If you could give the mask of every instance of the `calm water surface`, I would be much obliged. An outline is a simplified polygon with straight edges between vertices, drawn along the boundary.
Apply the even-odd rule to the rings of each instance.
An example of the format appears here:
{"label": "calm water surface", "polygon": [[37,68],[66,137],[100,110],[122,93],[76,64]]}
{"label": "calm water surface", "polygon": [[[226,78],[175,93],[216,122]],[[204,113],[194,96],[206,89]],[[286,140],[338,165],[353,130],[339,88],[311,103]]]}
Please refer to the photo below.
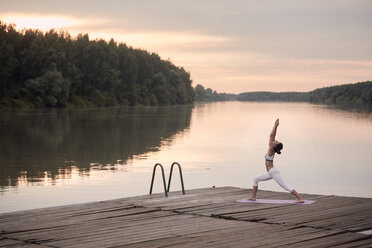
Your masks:
{"label": "calm water surface", "polygon": [[[177,161],[182,165],[186,189],[216,186],[232,186],[250,188],[254,177],[265,172],[264,155],[267,149],[268,137],[276,118],[280,118],[280,124],[276,138],[285,144],[282,154],[276,156],[275,163],[287,184],[300,192],[351,196],[372,197],[372,164],[370,156],[372,145],[372,114],[354,112],[304,103],[275,103],[223,102],[219,103],[198,104],[194,106],[109,108],[85,110],[53,110],[0,114],[0,212],[4,212],[109,199],[147,194],[149,190],[153,165],[158,162],[164,165],[167,177],[172,162]],[[260,183],[260,189],[284,191],[271,181]],[[176,170],[172,182],[171,190],[179,190],[181,185]],[[161,192],[160,173],[155,181],[154,192]]]}

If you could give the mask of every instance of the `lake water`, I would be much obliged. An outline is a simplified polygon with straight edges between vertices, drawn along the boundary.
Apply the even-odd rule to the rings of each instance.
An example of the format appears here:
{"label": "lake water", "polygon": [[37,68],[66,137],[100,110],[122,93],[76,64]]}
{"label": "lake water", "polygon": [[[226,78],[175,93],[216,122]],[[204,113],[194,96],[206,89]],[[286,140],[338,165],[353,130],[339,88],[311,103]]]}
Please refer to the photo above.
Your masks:
{"label": "lake water", "polygon": [[[186,194],[188,189],[217,186],[231,186],[252,188],[252,178],[265,172],[264,157],[267,150],[269,135],[276,117],[281,119],[276,139],[283,142],[284,148],[281,155],[275,156],[275,165],[288,185],[303,193],[368,197],[372,197],[372,162],[370,155],[372,151],[372,114],[336,109],[325,106],[300,103],[215,102],[192,106],[150,107],[119,107],[83,110],[43,110],[15,113],[0,113],[0,212],[6,212],[148,194],[154,164],[159,162],[164,166],[167,179],[172,162],[177,161],[182,165]],[[283,191],[274,181],[260,182],[260,189]],[[180,190],[180,182],[177,169],[172,178],[171,190]],[[159,170],[154,185],[154,193],[163,191]]]}

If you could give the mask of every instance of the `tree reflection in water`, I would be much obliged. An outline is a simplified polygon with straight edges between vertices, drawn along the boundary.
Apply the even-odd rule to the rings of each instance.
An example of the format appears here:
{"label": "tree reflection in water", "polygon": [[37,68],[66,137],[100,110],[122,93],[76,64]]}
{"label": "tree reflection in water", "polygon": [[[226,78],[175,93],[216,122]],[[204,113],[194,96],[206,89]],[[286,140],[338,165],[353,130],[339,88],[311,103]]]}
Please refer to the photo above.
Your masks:
{"label": "tree reflection in water", "polygon": [[52,109],[17,113],[0,113],[0,188],[2,192],[9,187],[25,185],[52,185],[74,176],[89,176],[89,172],[93,170],[107,170],[111,171],[126,170],[125,165],[128,159],[158,150],[160,146],[172,141],[172,137],[177,133],[184,132],[189,129],[193,105],[184,106],[152,107],[117,107],[83,110]]}

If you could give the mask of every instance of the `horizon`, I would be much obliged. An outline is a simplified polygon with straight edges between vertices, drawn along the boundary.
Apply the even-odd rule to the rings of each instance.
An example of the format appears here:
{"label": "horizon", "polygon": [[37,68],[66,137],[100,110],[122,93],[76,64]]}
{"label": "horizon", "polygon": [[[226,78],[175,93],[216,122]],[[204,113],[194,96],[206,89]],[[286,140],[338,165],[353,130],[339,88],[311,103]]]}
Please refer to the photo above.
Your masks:
{"label": "horizon", "polygon": [[67,31],[72,37],[82,34],[88,34],[90,39],[103,39],[107,41],[113,39],[118,43],[124,43],[130,47],[141,49],[157,54],[163,59],[168,60],[190,72],[194,87],[198,84],[221,93],[234,94],[263,91],[274,92],[307,92],[319,88],[364,82],[372,79],[372,35],[369,29],[372,24],[372,2],[360,0],[354,1],[316,1],[310,2],[286,0],[278,2],[272,1],[257,2],[236,0],[232,1],[180,1],[160,0],[155,2],[135,1],[74,1],[54,2],[39,0],[30,5],[25,1],[10,2],[3,0],[0,18],[5,24],[15,23],[17,30],[32,28],[45,32],[51,29]]}

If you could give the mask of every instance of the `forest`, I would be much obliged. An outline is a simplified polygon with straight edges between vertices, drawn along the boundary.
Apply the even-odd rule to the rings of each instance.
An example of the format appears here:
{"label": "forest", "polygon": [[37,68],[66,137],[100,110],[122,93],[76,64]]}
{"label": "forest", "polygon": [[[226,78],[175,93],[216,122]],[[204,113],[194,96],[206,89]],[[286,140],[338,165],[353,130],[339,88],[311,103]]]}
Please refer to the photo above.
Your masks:
{"label": "forest", "polygon": [[44,33],[38,30],[28,29],[18,31],[13,24],[7,25],[0,21],[0,109],[24,109],[58,107],[93,107],[121,105],[165,105],[188,104],[194,102],[194,90],[191,85],[190,73],[183,68],[175,65],[170,60],[162,60],[157,54],[130,47],[123,43],[118,43],[112,39],[108,42],[104,40],[91,40],[87,34],[80,34],[76,37],[72,37],[68,32],[51,30]]}

